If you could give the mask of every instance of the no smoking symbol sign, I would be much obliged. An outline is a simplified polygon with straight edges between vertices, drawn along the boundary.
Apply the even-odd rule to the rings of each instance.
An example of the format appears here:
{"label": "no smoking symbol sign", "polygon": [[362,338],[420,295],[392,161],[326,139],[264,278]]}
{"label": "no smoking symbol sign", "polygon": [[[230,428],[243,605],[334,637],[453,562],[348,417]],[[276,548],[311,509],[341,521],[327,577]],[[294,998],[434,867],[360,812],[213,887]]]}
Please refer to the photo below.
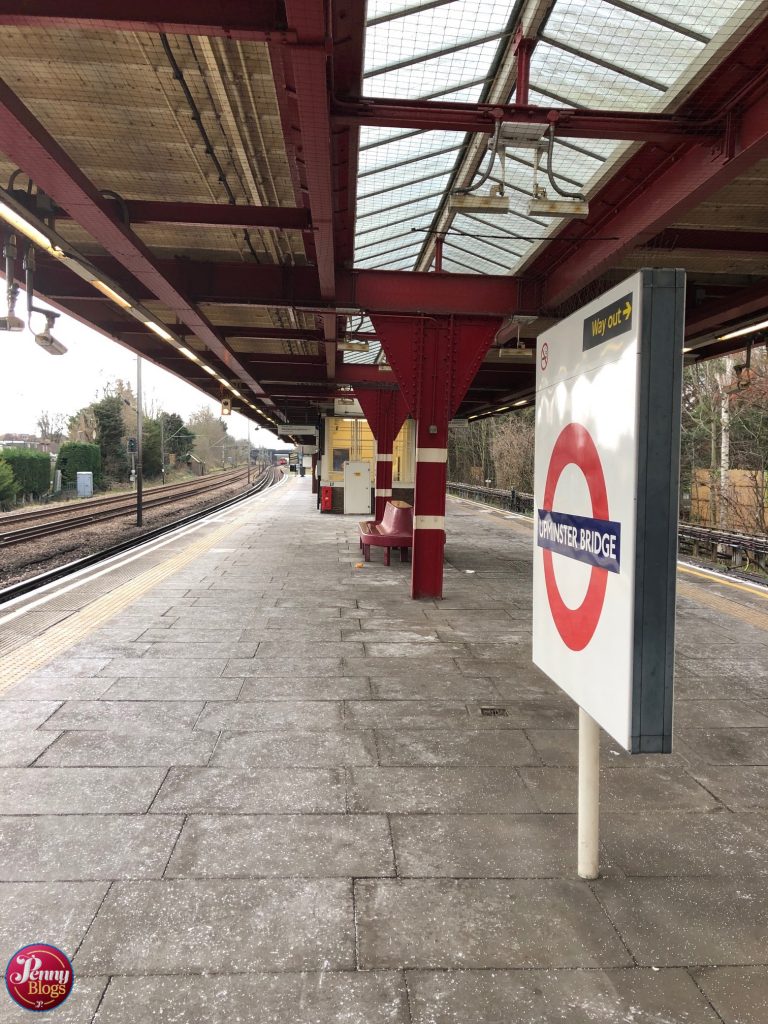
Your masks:
{"label": "no smoking symbol sign", "polygon": [[544,342],[542,346],[540,357],[540,363],[542,371],[546,370],[548,364],[549,358],[549,354],[548,343]]}
{"label": "no smoking symbol sign", "polygon": [[[571,463],[581,470],[587,483],[594,521],[609,521],[608,500],[604,474],[598,451],[588,431],[581,424],[571,423],[562,430],[555,443],[548,468],[543,499],[543,510],[552,512],[556,488],[563,470]],[[608,571],[600,566],[592,565],[586,594],[581,604],[573,609],[567,606],[561,597],[555,575],[552,550],[544,548],[542,552],[546,592],[554,623],[563,641],[569,649],[577,652],[583,650],[590,643],[601,617],[608,580]]]}

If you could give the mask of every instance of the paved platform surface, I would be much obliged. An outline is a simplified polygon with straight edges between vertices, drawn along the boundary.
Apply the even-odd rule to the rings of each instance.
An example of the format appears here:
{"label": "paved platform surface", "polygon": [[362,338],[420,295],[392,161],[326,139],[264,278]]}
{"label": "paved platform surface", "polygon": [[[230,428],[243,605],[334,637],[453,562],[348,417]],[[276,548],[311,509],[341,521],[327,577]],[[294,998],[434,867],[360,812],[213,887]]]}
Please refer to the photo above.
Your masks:
{"label": "paved platform surface", "polygon": [[[126,590],[114,616],[4,692],[0,701],[0,900],[0,960],[31,940],[54,942],[75,958],[76,990],[52,1021],[326,1024],[767,1024],[768,1012],[768,600],[682,575],[674,755],[630,758],[606,741],[603,752],[602,878],[592,884],[575,880],[576,715],[570,703],[530,663],[530,528],[521,522],[451,501],[444,602],[408,599],[409,566],[375,560],[360,569],[354,520],[316,514],[307,481],[294,481],[263,503],[198,536],[196,556],[134,598]],[[52,628],[43,608],[15,619],[17,660],[40,625]],[[0,1022],[29,1019],[1,993]],[[504,707],[504,716],[484,717],[480,708]]]}

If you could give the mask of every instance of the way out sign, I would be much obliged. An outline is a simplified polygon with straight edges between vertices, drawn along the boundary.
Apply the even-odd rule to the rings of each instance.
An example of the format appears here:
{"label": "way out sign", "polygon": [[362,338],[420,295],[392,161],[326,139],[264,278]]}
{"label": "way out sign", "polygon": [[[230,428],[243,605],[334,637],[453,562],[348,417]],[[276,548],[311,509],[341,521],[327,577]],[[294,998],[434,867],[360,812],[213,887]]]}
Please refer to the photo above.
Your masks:
{"label": "way out sign", "polygon": [[624,748],[632,752],[670,752],[671,737],[675,583],[677,540],[680,408],[684,310],[684,272],[672,270],[643,270],[542,335],[537,348],[533,661]]}

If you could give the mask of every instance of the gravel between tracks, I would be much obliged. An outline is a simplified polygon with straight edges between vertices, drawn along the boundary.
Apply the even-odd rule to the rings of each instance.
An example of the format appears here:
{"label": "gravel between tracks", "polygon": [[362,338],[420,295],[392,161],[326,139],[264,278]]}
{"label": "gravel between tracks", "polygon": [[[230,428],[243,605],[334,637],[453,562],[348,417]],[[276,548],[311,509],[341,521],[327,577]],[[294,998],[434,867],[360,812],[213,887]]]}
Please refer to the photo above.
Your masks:
{"label": "gravel between tracks", "polygon": [[144,534],[208,506],[215,505],[246,490],[242,480],[227,486],[223,486],[206,495],[183,497],[176,502],[144,511],[144,525],[139,529],[135,524],[135,513],[101,523],[79,527],[71,532],[23,543],[0,550],[0,587],[9,585]]}

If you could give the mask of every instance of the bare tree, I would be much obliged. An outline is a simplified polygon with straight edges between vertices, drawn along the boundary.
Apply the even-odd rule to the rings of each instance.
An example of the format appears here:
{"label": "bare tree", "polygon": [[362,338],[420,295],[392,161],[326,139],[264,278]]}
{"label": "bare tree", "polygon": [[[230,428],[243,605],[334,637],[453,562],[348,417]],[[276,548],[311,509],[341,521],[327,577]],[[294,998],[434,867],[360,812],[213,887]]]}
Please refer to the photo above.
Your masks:
{"label": "bare tree", "polygon": [[45,410],[40,412],[37,421],[37,426],[42,440],[54,443],[59,443],[63,437],[67,427],[68,418],[64,413],[58,412],[52,413]]}

